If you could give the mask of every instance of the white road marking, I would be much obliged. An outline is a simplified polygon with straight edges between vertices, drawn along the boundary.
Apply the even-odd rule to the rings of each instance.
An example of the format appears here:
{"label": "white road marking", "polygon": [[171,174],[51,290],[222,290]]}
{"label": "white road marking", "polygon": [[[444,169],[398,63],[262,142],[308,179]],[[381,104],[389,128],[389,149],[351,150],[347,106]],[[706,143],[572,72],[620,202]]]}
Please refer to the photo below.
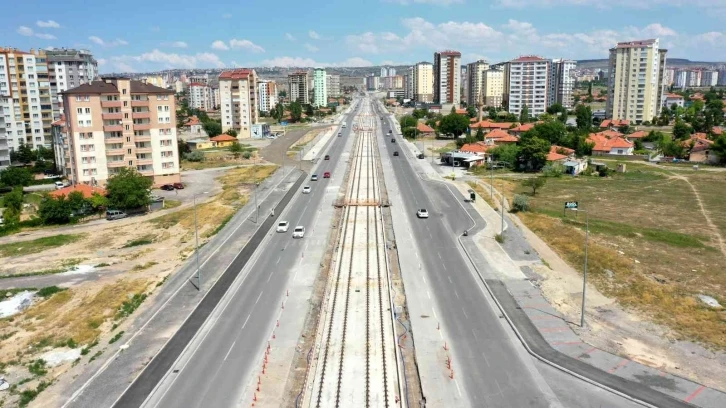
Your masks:
{"label": "white road marking", "polygon": [[434,316],[438,321],[438,318],[436,314],[435,309],[432,308],[432,311]]}
{"label": "white road marking", "polygon": [[233,348],[236,343],[236,340],[231,346],[226,354],[224,358],[224,361],[226,361]]}
{"label": "white road marking", "polygon": [[446,264],[442,264],[442,266],[446,272],[447,269],[445,265]]}
{"label": "white road marking", "polygon": [[478,340],[478,337],[475,330],[472,328],[471,330],[475,338],[475,340],[479,341]]}
{"label": "white road marking", "polygon": [[464,308],[462,308],[463,313],[466,319],[467,318],[468,320],[468,316]]}
{"label": "white road marking", "polygon": [[276,264],[280,264],[279,263],[281,259],[281,255],[276,262]]}
{"label": "white road marking", "polygon": [[453,284],[452,280],[450,276],[451,275],[446,276],[448,277],[448,280],[451,281],[449,282]]}
{"label": "white road marking", "polygon": [[457,291],[455,289],[454,292],[457,298],[460,298]]}
{"label": "white road marking", "polygon": [[425,284],[427,284],[425,276],[423,274],[421,275],[423,280]]}
{"label": "white road marking", "polygon": [[262,290],[258,296],[257,301],[256,299],[255,304],[257,304],[259,300],[260,299],[262,294],[263,294],[263,292]]}
{"label": "white road marking", "polygon": [[430,293],[427,289],[427,295],[430,300],[431,298]]}
{"label": "white road marking", "polygon": [[248,314],[247,318],[246,319],[241,328],[241,329],[245,329],[244,328],[246,325],[251,315],[252,314]]}
{"label": "white road marking", "polygon": [[437,254],[440,259],[441,261],[442,259],[442,258],[439,252],[437,252]]}
{"label": "white road marking", "polygon": [[460,398],[462,395],[462,394],[457,380],[454,381],[458,391]]}

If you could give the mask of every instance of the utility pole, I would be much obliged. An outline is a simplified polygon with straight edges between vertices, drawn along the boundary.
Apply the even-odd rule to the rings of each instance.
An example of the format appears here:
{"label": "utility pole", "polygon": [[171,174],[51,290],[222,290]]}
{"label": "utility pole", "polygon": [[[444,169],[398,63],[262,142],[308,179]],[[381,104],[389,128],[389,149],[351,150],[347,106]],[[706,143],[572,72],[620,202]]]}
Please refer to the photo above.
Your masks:
{"label": "utility pole", "polygon": [[[195,236],[195,254],[196,272],[198,284],[197,288],[199,292],[201,289],[201,276],[199,258],[198,230],[197,211],[196,200],[196,196],[200,193],[194,193],[193,196],[194,220]],[[204,192],[200,194],[207,194],[207,192]]]}
{"label": "utility pole", "polygon": [[585,239],[584,260],[583,285],[582,298],[581,321],[581,327],[584,327],[585,321],[585,315],[586,287],[588,267],[588,252],[589,230],[589,215],[587,211],[583,211],[586,215],[586,235]]}

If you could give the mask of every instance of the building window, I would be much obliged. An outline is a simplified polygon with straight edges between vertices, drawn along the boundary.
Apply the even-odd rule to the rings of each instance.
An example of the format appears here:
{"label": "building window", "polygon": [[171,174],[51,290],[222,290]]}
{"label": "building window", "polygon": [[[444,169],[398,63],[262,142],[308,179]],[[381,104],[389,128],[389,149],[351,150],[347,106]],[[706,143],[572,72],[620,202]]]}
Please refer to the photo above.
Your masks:
{"label": "building window", "polygon": [[90,114],[91,113],[91,109],[87,107],[86,109],[85,107],[85,112],[86,114]]}
{"label": "building window", "polygon": [[78,114],[82,114],[83,112],[83,108],[77,108],[77,112]]}
{"label": "building window", "polygon": [[122,94],[125,95],[127,94],[127,90],[126,89],[122,89]]}

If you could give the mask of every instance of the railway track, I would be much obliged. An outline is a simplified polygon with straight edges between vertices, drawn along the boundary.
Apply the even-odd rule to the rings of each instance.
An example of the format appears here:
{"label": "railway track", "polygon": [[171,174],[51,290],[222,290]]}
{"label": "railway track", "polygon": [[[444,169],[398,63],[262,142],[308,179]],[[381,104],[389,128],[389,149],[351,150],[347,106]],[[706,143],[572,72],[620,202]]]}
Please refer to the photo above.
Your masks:
{"label": "railway track", "polygon": [[317,408],[332,407],[399,407],[400,391],[398,387],[395,341],[390,310],[389,278],[383,245],[383,226],[380,205],[381,196],[377,169],[378,151],[374,130],[375,122],[370,104],[362,110],[355,123],[355,138],[351,161],[351,168],[344,201],[344,212],[333,272],[329,278],[327,294],[323,304],[325,312],[318,335],[319,342],[316,348],[316,369],[311,371],[308,381],[312,386],[306,405]]}

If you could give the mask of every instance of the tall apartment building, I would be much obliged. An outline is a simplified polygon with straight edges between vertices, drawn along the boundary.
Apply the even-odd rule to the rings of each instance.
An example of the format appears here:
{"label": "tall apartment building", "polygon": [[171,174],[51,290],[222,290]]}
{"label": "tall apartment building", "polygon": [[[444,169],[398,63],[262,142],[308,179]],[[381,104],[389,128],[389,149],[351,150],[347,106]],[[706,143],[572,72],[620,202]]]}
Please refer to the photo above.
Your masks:
{"label": "tall apartment building", "polygon": [[314,99],[313,104],[318,107],[323,107],[327,106],[327,74],[324,68],[314,68],[313,78],[314,80]]}
{"label": "tall apartment building", "polygon": [[7,97],[0,94],[0,172],[6,168],[10,165],[10,151],[8,145],[8,141],[6,131],[4,108],[5,103],[4,101]]}
{"label": "tall apartment building", "polygon": [[669,68],[665,70],[665,72],[663,82],[664,86],[670,86],[674,84],[676,75],[676,70],[673,68],[669,67]]}
{"label": "tall apartment building", "polygon": [[0,48],[0,106],[3,110],[6,136],[9,152],[17,151],[22,144],[35,148],[42,146],[50,149],[52,143],[51,124],[54,120],[52,95],[48,68],[45,51],[40,50],[36,51],[31,49],[30,53],[11,48]]}
{"label": "tall apartment building", "polygon": [[59,119],[64,112],[60,93],[67,90],[92,81],[98,77],[98,63],[89,50],[83,50],[69,49],[61,48],[61,49],[46,50],[46,56],[49,73],[54,114],[54,119]]}
{"label": "tall apartment building", "polygon": [[309,103],[308,73],[304,71],[298,71],[288,75],[289,95],[291,102],[297,101],[303,103]]}
{"label": "tall apartment building", "polygon": [[689,70],[687,71],[686,80],[686,86],[689,87],[697,87],[701,86],[702,78],[702,71],[700,70]]}
{"label": "tall apartment building", "polygon": [[369,90],[374,90],[372,91],[378,90],[381,86],[381,77],[375,76],[370,76],[366,77],[366,88]]}
{"label": "tall apartment building", "polygon": [[404,77],[404,99],[414,99],[414,88],[413,83],[414,75],[414,71],[413,67],[409,67]]}
{"label": "tall apartment building", "polygon": [[163,88],[167,88],[167,83],[166,78],[162,75],[148,75],[143,77],[142,76],[142,81],[155,86]]}
{"label": "tall apartment building", "polygon": [[264,112],[270,112],[275,106],[278,102],[277,97],[277,86],[275,81],[269,80],[258,80],[257,84],[258,92],[258,107],[259,111]]}
{"label": "tall apartment building", "polygon": [[205,84],[193,82],[189,84],[188,90],[189,104],[190,108],[199,109],[207,111],[212,110],[213,106],[213,101],[211,92],[211,88]]}
{"label": "tall apartment building", "polygon": [[482,73],[482,80],[481,91],[482,99],[481,103],[488,107],[493,107],[497,108],[501,107],[504,99],[504,70],[490,68]]}
{"label": "tall apartment building", "polygon": [[71,169],[70,165],[71,161],[70,156],[70,147],[68,137],[68,132],[66,124],[65,117],[60,117],[62,118],[52,123],[53,148],[54,150],[55,164],[57,173],[62,175],[65,177],[70,178],[71,173]]}
{"label": "tall apartment building", "polygon": [[210,81],[209,74],[205,73],[206,74],[199,74],[191,75],[187,78],[183,76],[182,75],[183,80],[187,80],[185,81],[191,83],[196,83],[209,84]]}
{"label": "tall apartment building", "polygon": [[552,59],[550,67],[550,73],[548,95],[548,106],[558,103],[569,110],[574,106],[572,92],[575,82],[572,74],[576,67],[576,61],[563,59]]}
{"label": "tall apartment building", "polygon": [[484,103],[483,90],[484,73],[489,69],[489,63],[484,60],[480,60],[466,65],[467,76],[466,81],[466,101],[468,106],[475,106],[479,103]]}
{"label": "tall apartment building", "polygon": [[687,85],[687,78],[688,70],[679,69],[674,71],[674,80],[673,85],[678,88],[685,89]]}
{"label": "tall apartment building", "polygon": [[220,94],[219,85],[218,83],[215,85],[210,87],[211,94],[212,104],[213,109],[215,110],[219,109],[221,101],[220,98]]}
{"label": "tall apartment building", "polygon": [[550,72],[551,61],[540,57],[531,55],[529,56],[522,56],[507,63],[504,75],[504,98],[508,106],[508,111],[513,114],[518,115],[526,104],[530,116],[536,117],[546,112],[548,104],[548,93],[549,87],[548,83]]}
{"label": "tall apartment building", "polygon": [[667,50],[660,48],[658,39],[645,40],[619,43],[614,47],[610,49],[609,66],[608,98],[606,108],[606,114],[608,118],[619,120],[628,120],[632,123],[640,124],[644,121],[649,121],[654,117],[659,115],[663,98],[663,79],[665,68]]}
{"label": "tall apartment building", "polygon": [[718,84],[719,72],[715,70],[706,70],[701,72],[701,80],[700,87],[708,87],[717,86]]}
{"label": "tall apartment building", "polygon": [[239,138],[252,138],[252,125],[257,124],[259,116],[257,98],[257,75],[255,70],[251,69],[236,69],[222,72],[219,76],[220,102],[220,111],[221,115],[223,132],[230,129],[234,129],[237,133]]}
{"label": "tall apartment building", "polygon": [[434,93],[433,89],[434,81],[433,76],[434,78],[433,64],[426,62],[420,62],[414,65],[413,70],[412,89],[413,87],[413,97],[417,102],[428,103],[432,103],[434,100]]}
{"label": "tall apartment building", "polygon": [[726,66],[723,66],[719,69],[718,74],[718,85],[721,86],[726,86]]}
{"label": "tall apartment building", "polygon": [[434,83],[433,86],[433,99],[435,103],[442,104],[453,104],[458,106],[460,102],[460,91],[461,77],[460,64],[461,52],[448,50],[434,53],[433,76]]}
{"label": "tall apartment building", "polygon": [[341,94],[340,79],[340,75],[327,74],[327,91],[328,97],[339,97]]}
{"label": "tall apartment building", "polygon": [[62,92],[63,102],[66,112],[65,124],[67,132],[69,159],[66,165],[70,168],[69,177],[72,182],[93,185],[104,185],[108,178],[119,172],[124,167],[132,168],[153,179],[154,186],[180,181],[179,164],[176,131],[176,110],[174,92],[124,77],[108,77]]}

